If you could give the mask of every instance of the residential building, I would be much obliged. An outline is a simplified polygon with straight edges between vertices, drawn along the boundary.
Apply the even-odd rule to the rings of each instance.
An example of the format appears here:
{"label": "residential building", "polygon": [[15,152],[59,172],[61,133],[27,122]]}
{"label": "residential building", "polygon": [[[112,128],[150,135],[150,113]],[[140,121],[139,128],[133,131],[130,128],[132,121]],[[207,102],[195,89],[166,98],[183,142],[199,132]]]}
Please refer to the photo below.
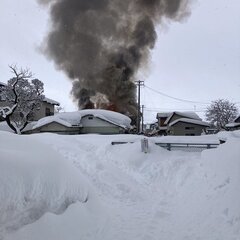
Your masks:
{"label": "residential building", "polygon": [[240,115],[231,123],[229,123],[225,125],[226,129],[226,130],[230,131],[239,130],[240,128]]}
{"label": "residential building", "polygon": [[89,133],[104,134],[119,134],[128,132],[131,127],[131,119],[125,115],[115,112],[107,110],[93,109],[84,110],[72,112],[59,113],[53,116],[49,116],[39,120],[31,130],[23,132],[26,134],[33,133],[49,132],[61,134],[85,134]]}
{"label": "residential building", "polygon": [[158,113],[157,116],[158,121],[159,125],[159,134],[162,135],[177,135],[194,136],[201,135],[210,125],[207,123],[202,121],[200,117],[194,112],[182,112],[174,111],[176,112],[168,113]]}
{"label": "residential building", "polygon": [[45,97],[41,104],[40,108],[36,111],[34,116],[32,120],[35,121],[37,121],[42,118],[48,116],[53,116],[55,111],[55,106],[59,106],[60,104],[60,103],[56,101],[49,98],[47,98]]}

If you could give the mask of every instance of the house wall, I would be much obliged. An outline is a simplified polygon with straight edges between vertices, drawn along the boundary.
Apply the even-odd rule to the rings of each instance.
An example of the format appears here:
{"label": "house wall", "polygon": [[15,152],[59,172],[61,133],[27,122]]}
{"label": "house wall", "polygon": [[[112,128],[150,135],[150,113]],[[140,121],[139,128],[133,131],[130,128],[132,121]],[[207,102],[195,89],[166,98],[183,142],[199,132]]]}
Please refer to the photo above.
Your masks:
{"label": "house wall", "polygon": [[58,123],[54,122],[53,122],[36,129],[34,129],[27,132],[25,133],[34,133],[47,132],[63,134],[79,134],[80,130],[80,128],[78,127],[75,128],[71,127],[67,127]]}
{"label": "house wall", "polygon": [[86,133],[91,133],[108,134],[113,134],[124,133],[124,129],[120,127],[108,122],[98,118],[89,115],[82,118],[81,121],[82,126],[81,133],[85,134]]}
{"label": "house wall", "polygon": [[[42,102],[40,109],[37,111],[36,112],[34,117],[33,120],[36,121],[44,117],[54,115],[54,105],[46,102]],[[47,114],[46,113],[46,109],[48,108],[50,113],[49,115]]]}
{"label": "house wall", "polygon": [[158,126],[160,127],[165,126],[164,122],[166,121],[167,117],[162,117],[158,118]]}
{"label": "house wall", "polygon": [[[168,132],[169,130],[169,135],[173,135],[180,136],[189,135],[196,136],[201,135],[203,131],[206,127],[204,126],[194,124],[190,123],[179,122],[173,125],[174,126],[169,127]],[[185,129],[188,128],[190,129]]]}

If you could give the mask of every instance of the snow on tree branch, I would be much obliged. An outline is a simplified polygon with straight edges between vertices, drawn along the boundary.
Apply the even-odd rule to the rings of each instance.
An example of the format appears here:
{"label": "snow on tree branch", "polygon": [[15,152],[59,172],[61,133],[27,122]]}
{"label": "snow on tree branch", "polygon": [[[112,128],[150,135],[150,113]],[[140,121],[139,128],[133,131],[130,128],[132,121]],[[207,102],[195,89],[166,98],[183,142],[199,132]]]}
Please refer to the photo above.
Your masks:
{"label": "snow on tree branch", "polygon": [[8,81],[7,85],[0,89],[0,100],[4,102],[4,107],[0,108],[0,114],[6,121],[10,128],[14,130],[16,134],[19,133],[25,128],[29,121],[33,118],[34,114],[38,111],[42,102],[44,98],[44,90],[43,83],[38,79],[32,77],[32,73],[27,69],[22,69],[18,70],[18,69],[15,65],[11,65],[10,68],[14,76]]}
{"label": "snow on tree branch", "polygon": [[214,101],[213,101],[209,107],[208,105],[205,115],[206,115],[206,119],[209,121],[219,129],[219,130],[224,129],[226,124],[231,122],[235,119],[238,114],[238,110],[235,104],[227,100],[223,99],[219,99]]}

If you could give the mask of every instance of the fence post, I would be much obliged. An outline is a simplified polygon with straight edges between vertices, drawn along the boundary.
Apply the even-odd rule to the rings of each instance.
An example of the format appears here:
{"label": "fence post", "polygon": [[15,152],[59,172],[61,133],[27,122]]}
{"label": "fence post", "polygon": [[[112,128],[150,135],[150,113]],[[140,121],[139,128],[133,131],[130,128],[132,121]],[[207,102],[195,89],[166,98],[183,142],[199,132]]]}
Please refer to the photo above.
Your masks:
{"label": "fence post", "polygon": [[167,150],[171,151],[171,144],[169,143],[167,143]]}
{"label": "fence post", "polygon": [[142,139],[141,140],[141,151],[145,153],[147,153],[149,149],[148,140],[149,139],[144,138]]}

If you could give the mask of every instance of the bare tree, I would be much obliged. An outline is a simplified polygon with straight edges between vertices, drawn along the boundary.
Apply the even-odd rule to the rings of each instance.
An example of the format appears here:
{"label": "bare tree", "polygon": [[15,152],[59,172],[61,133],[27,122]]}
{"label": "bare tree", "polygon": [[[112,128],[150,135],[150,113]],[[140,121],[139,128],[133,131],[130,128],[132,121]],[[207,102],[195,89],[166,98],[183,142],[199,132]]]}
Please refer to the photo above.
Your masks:
{"label": "bare tree", "polygon": [[26,127],[29,122],[33,117],[35,112],[39,110],[41,102],[44,98],[43,92],[44,92],[43,84],[39,79],[34,79],[32,73],[27,69],[20,69],[19,71],[15,65],[10,66],[11,71],[14,75],[14,77],[8,81],[7,85],[2,87],[0,92],[1,96],[1,101],[4,102],[4,107],[0,107],[0,114],[7,123],[10,128],[16,133],[20,134],[22,130]]}
{"label": "bare tree", "polygon": [[212,123],[210,124],[212,124],[217,127],[218,130],[224,129],[226,124],[233,121],[236,117],[238,114],[238,110],[235,104],[227,100],[223,99],[217,99],[219,100],[212,101],[211,105],[207,107],[207,109],[205,113],[206,119]]}

